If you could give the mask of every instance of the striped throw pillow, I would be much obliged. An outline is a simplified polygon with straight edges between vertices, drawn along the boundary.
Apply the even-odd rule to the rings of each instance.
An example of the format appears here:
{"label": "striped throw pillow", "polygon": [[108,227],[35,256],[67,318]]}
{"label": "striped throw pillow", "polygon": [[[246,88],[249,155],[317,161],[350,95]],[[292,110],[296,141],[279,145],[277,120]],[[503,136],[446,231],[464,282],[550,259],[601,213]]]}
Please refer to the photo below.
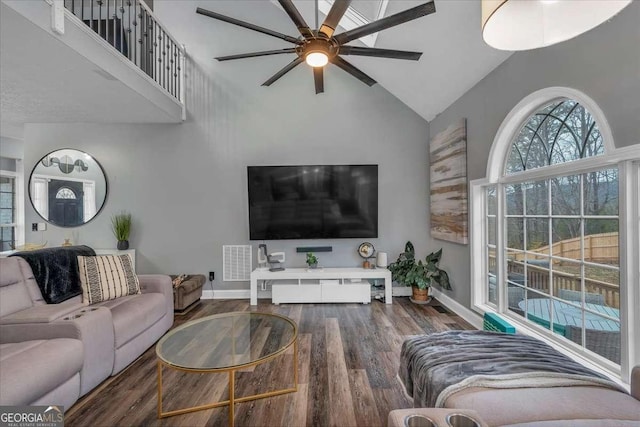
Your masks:
{"label": "striped throw pillow", "polygon": [[123,296],[141,293],[138,279],[134,271],[131,258],[128,254],[122,255],[78,256],[78,262],[83,296],[82,300],[84,305],[89,305],[118,298]]}

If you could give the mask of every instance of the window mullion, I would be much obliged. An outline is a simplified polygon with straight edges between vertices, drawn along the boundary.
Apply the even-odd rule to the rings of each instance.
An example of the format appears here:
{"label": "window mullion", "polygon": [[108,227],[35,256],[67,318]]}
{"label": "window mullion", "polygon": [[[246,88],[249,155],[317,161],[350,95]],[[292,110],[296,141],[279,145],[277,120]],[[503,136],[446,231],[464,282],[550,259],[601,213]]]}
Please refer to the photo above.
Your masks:
{"label": "window mullion", "polygon": [[549,271],[549,293],[551,297],[555,296],[554,287],[554,280],[553,257],[553,247],[554,243],[553,232],[553,222],[552,215],[553,217],[552,192],[551,190],[552,186],[551,179],[547,179],[545,180],[547,187],[547,201],[548,205],[547,209],[548,227],[548,241]]}
{"label": "window mullion", "polygon": [[580,220],[581,239],[580,250],[580,267],[581,275],[580,279],[581,295],[581,339],[582,347],[586,349],[587,344],[586,341],[585,313],[584,309],[585,305],[585,291],[586,293],[585,284],[585,222],[584,215],[585,217],[584,206],[584,174],[579,174],[580,192],[580,208],[579,210],[581,219]]}
{"label": "window mullion", "polygon": [[[631,367],[640,364],[640,330],[632,328],[631,325],[638,324],[639,319],[637,308],[640,304],[640,291],[638,287],[637,264],[637,255],[640,251],[640,202],[637,197],[640,192],[640,163],[629,161],[619,164],[619,229],[628,231],[619,235],[619,263],[621,348],[621,372],[622,378],[629,378]],[[635,261],[629,257],[635,253]]]}
{"label": "window mullion", "polygon": [[504,239],[505,231],[505,215],[506,209],[505,202],[506,198],[504,194],[504,186],[501,184],[496,184],[496,209],[497,207],[496,223],[496,285],[498,312],[505,312],[507,307],[507,288],[504,284],[505,282],[506,256]]}

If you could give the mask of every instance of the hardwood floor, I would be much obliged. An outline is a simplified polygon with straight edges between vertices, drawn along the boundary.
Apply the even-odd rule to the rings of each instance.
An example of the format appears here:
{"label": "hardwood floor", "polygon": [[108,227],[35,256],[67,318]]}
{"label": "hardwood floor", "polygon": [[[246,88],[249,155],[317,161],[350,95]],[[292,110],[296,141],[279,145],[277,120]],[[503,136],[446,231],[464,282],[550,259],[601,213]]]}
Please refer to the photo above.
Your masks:
{"label": "hardwood floor", "polygon": [[[299,390],[295,393],[237,404],[235,426],[386,426],[388,411],[412,406],[396,376],[398,368],[401,344],[409,336],[455,329],[474,329],[470,325],[435,302],[429,305],[415,305],[406,298],[394,298],[394,304],[388,306],[374,300],[370,305],[354,304],[291,304],[273,305],[265,299],[256,307],[250,307],[247,300],[207,300],[184,316],[176,316],[174,327],[194,319],[213,314],[235,311],[258,311],[279,313],[295,320],[299,327]],[[176,416],[160,420],[156,418],[157,405],[156,358],[154,346],[118,376],[110,378],[75,404],[65,415],[65,424],[70,427],[77,426],[228,426],[228,408],[224,407]],[[164,411],[227,399],[227,374],[197,374],[164,369]],[[236,376],[236,396],[260,393],[289,385],[293,383],[292,352],[288,350],[284,355],[264,364],[238,372]]]}

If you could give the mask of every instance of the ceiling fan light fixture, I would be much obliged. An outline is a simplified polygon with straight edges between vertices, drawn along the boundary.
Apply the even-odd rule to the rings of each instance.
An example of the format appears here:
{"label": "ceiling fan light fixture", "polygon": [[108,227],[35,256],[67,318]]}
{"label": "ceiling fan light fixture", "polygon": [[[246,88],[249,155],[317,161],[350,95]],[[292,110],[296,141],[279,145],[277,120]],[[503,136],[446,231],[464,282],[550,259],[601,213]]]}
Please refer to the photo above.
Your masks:
{"label": "ceiling fan light fixture", "polygon": [[325,52],[319,51],[312,51],[305,56],[305,60],[308,65],[312,67],[321,67],[325,66],[328,62],[328,56]]}
{"label": "ceiling fan light fixture", "polygon": [[575,37],[601,24],[615,15],[632,2],[632,0],[578,0],[564,1],[542,0],[482,0],[482,34],[485,42],[496,49],[512,51],[528,50],[552,45]]}
{"label": "ceiling fan light fixture", "polygon": [[313,31],[307,24],[292,0],[276,0],[298,29],[300,36],[297,38],[247,22],[198,7],[196,13],[224,22],[287,41],[295,46],[290,48],[255,52],[217,57],[217,61],[224,61],[292,53],[298,56],[261,85],[270,86],[290,71],[303,62],[312,67],[316,94],[324,93],[324,66],[330,62],[368,86],[375,85],[376,81],[341,57],[341,54],[417,61],[423,53],[398,50],[360,47],[348,45],[350,42],[436,12],[435,0],[431,0],[414,7],[360,26],[334,36],[335,29],[347,11],[352,0],[334,0],[328,13],[319,29]]}

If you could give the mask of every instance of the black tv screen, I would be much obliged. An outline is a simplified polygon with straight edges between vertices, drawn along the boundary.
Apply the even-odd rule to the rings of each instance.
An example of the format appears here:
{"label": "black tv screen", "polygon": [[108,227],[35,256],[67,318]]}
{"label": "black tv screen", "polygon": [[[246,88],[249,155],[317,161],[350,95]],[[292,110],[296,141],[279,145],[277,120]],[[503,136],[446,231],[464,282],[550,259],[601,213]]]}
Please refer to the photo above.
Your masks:
{"label": "black tv screen", "polygon": [[378,231],[378,165],[307,165],[305,166],[248,166],[248,175],[250,240],[297,239],[362,238],[376,238]]}

